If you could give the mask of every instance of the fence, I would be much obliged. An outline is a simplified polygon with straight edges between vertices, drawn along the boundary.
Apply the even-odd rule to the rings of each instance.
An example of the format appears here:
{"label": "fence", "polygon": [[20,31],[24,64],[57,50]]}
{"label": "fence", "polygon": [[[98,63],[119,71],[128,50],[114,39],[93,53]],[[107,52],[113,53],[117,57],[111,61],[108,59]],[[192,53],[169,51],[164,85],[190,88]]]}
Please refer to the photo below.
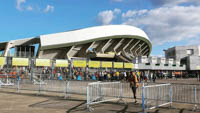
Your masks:
{"label": "fence", "polygon": [[[182,84],[173,84],[169,85],[157,84],[153,88],[154,83],[148,83],[148,84],[143,90],[142,84],[138,87],[137,92],[137,98],[141,100],[144,95],[143,99],[147,99],[145,101],[145,106],[144,106],[146,110],[152,108],[171,102],[171,100],[169,101],[170,96],[169,92],[172,92],[173,94],[172,98],[171,98],[173,102],[192,104],[194,104],[195,111],[200,104],[200,85]],[[77,94],[86,95],[87,93],[87,86],[89,86],[89,91],[91,88],[92,94],[95,94],[95,87],[98,87],[96,86],[92,87],[91,84],[95,81],[74,81],[54,80],[48,79],[42,76],[47,76],[41,74],[35,83],[32,81],[28,79],[23,79],[19,80],[15,78],[9,78],[10,83],[13,83],[13,85],[2,85],[0,91],[3,87],[3,89],[13,89],[18,92],[26,91],[30,91],[30,93],[36,93],[36,94],[52,92],[61,94],[65,96],[67,94]],[[118,99],[119,96],[123,98],[133,98],[133,94],[130,88],[129,83],[125,82],[121,82],[119,87],[118,82],[101,82],[100,81],[98,89],[102,89],[102,92],[97,92],[102,95],[101,96],[103,100],[101,101],[105,101],[111,99]],[[6,83],[7,78],[5,76],[1,78],[1,83]],[[95,95],[90,96],[91,100],[89,101],[93,102]],[[111,83],[113,84],[116,83],[114,87],[114,85],[108,85]],[[141,92],[144,91],[143,93]]]}
{"label": "fence", "polygon": [[13,81],[11,80],[7,74],[0,74],[0,87],[3,86],[10,86],[14,85]]}
{"label": "fence", "polygon": [[196,84],[172,84],[173,92],[174,92],[173,95],[173,102],[186,103],[190,104],[194,104],[194,110],[197,110],[197,105],[200,105],[200,85]]}
{"label": "fence", "polygon": [[87,108],[91,111],[92,109],[90,105],[96,104],[109,101],[118,100],[122,98],[122,86],[120,82],[96,82],[88,84],[87,91]]}
{"label": "fence", "polygon": [[92,82],[93,81],[78,81],[72,80],[74,81],[67,81],[67,93],[72,94],[77,94],[86,95],[87,91],[87,88],[88,84]]}
{"label": "fence", "polygon": [[142,102],[143,112],[147,111],[145,110],[153,109],[157,107],[163,106],[165,105],[172,104],[172,94],[173,96],[172,88],[171,84],[162,84],[158,85],[154,85],[144,86],[143,84],[142,91]]}

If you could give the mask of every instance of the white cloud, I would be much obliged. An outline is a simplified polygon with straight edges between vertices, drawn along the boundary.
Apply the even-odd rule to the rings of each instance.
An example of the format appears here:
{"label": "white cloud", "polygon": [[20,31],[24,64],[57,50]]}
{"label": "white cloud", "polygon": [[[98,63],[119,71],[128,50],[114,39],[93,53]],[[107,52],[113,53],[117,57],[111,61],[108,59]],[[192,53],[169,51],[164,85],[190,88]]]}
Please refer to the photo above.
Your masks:
{"label": "white cloud", "polygon": [[23,10],[21,6],[22,3],[26,3],[26,0],[16,0],[16,8],[21,11]]}
{"label": "white cloud", "polygon": [[117,8],[115,8],[113,12],[116,14],[120,14],[121,12],[121,10]]}
{"label": "white cloud", "polygon": [[150,10],[140,10],[138,11],[134,10],[130,10],[125,13],[122,14],[123,25],[124,24],[126,24],[140,27],[141,28],[147,33],[151,40],[152,40],[153,44],[158,45],[168,42],[180,41],[188,39],[194,39],[195,37],[199,37],[200,33],[200,16],[199,14],[200,10],[200,6],[175,6],[173,7],[166,7],[158,8]]}
{"label": "white cloud", "polygon": [[[38,11],[41,11],[40,9],[40,6],[39,8],[35,8],[32,6],[26,3],[28,1],[26,0],[16,0],[16,8],[20,11],[26,10],[27,11],[32,11],[36,9],[39,9]],[[54,6],[50,5],[47,5],[45,9],[43,10],[42,11],[43,12],[47,13],[48,12],[53,12],[54,10]]]}
{"label": "white cloud", "polygon": [[114,18],[114,15],[112,11],[111,10],[107,10],[99,13],[97,18],[98,22],[99,22],[104,25],[110,24]]}
{"label": "white cloud", "polygon": [[199,5],[200,4],[200,0],[150,0],[151,3],[156,6],[173,6],[177,5],[186,4]]}
{"label": "white cloud", "polygon": [[54,11],[54,7],[55,6],[49,5],[48,4],[44,10],[45,13],[49,12],[53,12]]}
{"label": "white cloud", "polygon": [[112,20],[113,21],[117,14],[121,13],[121,10],[116,8],[116,10],[115,8],[112,12],[112,10],[108,10],[100,12],[97,17],[97,21],[101,24],[106,25],[111,24]]}
{"label": "white cloud", "polygon": [[27,6],[26,10],[31,11],[33,11],[33,7],[31,6]]}
{"label": "white cloud", "polygon": [[117,2],[121,2],[125,0],[112,0],[110,1]]}
{"label": "white cloud", "polygon": [[133,10],[129,10],[125,13],[122,14],[122,16],[123,18],[132,17],[144,15],[148,10],[144,9],[142,10],[137,11]]}

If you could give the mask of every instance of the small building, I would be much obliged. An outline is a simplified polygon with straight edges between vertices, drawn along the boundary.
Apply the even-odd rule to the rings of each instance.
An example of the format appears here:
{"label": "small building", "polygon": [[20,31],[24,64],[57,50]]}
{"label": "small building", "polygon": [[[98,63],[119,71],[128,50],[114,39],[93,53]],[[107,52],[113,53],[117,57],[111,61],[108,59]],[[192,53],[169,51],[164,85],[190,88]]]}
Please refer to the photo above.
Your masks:
{"label": "small building", "polygon": [[170,58],[172,58],[176,60],[176,61],[180,61],[181,64],[185,64],[186,66],[186,70],[191,71],[200,70],[200,45],[192,45],[190,46],[177,46],[170,48],[166,49],[168,50],[164,50],[165,52],[165,57],[169,59]]}

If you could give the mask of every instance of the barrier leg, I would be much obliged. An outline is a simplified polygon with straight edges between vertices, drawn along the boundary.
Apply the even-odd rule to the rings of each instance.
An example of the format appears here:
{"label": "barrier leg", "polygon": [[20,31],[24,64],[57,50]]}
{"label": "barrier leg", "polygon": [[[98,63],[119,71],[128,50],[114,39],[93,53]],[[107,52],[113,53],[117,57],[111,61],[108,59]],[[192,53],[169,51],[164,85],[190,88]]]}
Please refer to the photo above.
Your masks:
{"label": "barrier leg", "polygon": [[0,79],[0,87],[1,89],[2,82]]}
{"label": "barrier leg", "polygon": [[139,113],[146,113],[145,104],[145,93],[144,84],[143,82],[142,91],[142,112]]}
{"label": "barrier leg", "polygon": [[119,98],[118,103],[123,102],[121,103],[128,104],[122,99],[123,97],[123,90],[122,83],[120,83],[120,94]]}
{"label": "barrier leg", "polygon": [[38,87],[39,86],[38,90],[38,94],[36,95],[40,95],[41,91],[41,74],[40,76],[39,83]]}
{"label": "barrier leg", "polygon": [[197,100],[198,102],[197,97],[197,90],[195,85],[194,92],[194,100],[195,104],[193,110],[195,111],[199,110],[198,109],[197,102],[198,104]]}
{"label": "barrier leg", "polygon": [[19,93],[20,88],[19,84],[20,85],[19,79],[17,82],[17,93]]}
{"label": "barrier leg", "polygon": [[63,90],[65,90],[64,93],[65,91],[64,98],[65,99],[70,98],[70,93],[69,95],[70,89],[70,82],[68,80],[66,83],[66,88]]}
{"label": "barrier leg", "polygon": [[173,89],[171,85],[170,87],[170,109],[172,107],[173,97]]}
{"label": "barrier leg", "polygon": [[87,87],[87,110],[90,112],[94,111],[94,109],[90,107],[90,94],[89,87]]}

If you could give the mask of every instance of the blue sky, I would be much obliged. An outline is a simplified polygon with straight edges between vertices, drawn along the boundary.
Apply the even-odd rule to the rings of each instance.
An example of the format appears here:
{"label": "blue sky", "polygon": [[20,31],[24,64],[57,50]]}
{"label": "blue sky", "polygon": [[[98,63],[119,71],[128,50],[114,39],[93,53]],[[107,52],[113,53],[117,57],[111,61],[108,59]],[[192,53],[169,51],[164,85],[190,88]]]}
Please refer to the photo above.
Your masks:
{"label": "blue sky", "polygon": [[0,9],[0,42],[42,35],[42,34],[46,34],[66,31],[94,26],[112,24],[125,24],[134,26],[139,27],[145,31],[151,40],[153,44],[153,48],[152,55],[158,55],[156,56],[164,55],[163,50],[173,46],[180,45],[187,45],[200,44],[200,0],[1,0]]}

